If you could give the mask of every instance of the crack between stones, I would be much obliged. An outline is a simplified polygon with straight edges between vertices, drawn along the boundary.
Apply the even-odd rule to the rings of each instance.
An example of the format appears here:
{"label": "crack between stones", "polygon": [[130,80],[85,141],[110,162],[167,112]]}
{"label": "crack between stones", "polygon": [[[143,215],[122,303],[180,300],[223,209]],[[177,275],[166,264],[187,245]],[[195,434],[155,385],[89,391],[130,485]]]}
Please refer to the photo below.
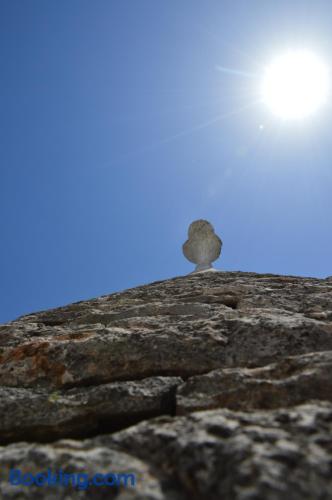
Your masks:
{"label": "crack between stones", "polygon": [[111,434],[127,428],[146,420],[161,416],[176,416],[176,398],[177,386],[174,386],[161,396],[161,403],[159,409],[137,412],[125,415],[105,415],[99,416],[93,413],[82,416],[75,417],[62,424],[50,426],[40,426],[12,429],[8,432],[3,432],[0,436],[0,446],[16,443],[16,442],[51,443],[61,439],[68,439],[81,440],[94,437],[105,434]]}

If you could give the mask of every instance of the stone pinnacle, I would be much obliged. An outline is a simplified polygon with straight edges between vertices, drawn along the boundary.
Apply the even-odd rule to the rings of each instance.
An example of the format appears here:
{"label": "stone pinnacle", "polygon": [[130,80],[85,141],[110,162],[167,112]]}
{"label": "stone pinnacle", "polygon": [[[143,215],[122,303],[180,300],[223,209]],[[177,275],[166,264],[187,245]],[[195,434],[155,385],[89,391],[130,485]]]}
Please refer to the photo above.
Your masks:
{"label": "stone pinnacle", "polygon": [[188,234],[188,239],[182,246],[184,256],[191,262],[197,264],[194,272],[201,271],[213,268],[212,264],[219,256],[221,252],[222,242],[220,238],[215,234],[213,225],[205,220],[200,219],[192,222],[189,227]]}

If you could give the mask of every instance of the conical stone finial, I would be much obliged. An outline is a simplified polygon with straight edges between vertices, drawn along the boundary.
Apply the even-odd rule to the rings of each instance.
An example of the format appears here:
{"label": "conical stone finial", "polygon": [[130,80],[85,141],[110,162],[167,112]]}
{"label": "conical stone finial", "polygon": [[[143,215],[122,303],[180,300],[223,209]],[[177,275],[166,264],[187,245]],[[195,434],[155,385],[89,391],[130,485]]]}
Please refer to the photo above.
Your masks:
{"label": "conical stone finial", "polygon": [[215,233],[212,224],[205,220],[196,220],[190,224],[188,232],[188,240],[183,245],[183,252],[185,257],[191,262],[196,264],[195,272],[213,268],[212,264],[219,256],[221,252],[222,242],[220,238]]}

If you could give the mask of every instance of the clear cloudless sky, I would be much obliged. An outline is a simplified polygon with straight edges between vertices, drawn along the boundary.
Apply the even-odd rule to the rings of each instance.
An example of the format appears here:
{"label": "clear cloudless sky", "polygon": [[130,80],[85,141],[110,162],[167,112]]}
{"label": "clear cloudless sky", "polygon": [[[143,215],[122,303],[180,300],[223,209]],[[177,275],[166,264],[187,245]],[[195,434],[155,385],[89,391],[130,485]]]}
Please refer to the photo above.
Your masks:
{"label": "clear cloudless sky", "polygon": [[189,222],[202,217],[212,222],[224,243],[217,269],[323,277],[332,275],[332,107],[330,102],[310,118],[297,122],[281,122],[260,101],[260,84],[265,64],[285,49],[306,48],[315,51],[332,69],[332,4],[330,0],[218,0],[0,0],[0,239],[0,323],[21,315],[191,272],[193,266],[183,258],[181,247],[186,238]]}

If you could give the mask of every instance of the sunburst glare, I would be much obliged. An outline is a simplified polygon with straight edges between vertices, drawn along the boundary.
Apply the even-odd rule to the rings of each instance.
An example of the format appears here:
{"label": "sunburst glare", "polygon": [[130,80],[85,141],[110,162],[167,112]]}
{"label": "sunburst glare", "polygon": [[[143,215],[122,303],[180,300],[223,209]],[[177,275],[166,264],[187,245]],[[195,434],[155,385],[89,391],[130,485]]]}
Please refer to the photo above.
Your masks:
{"label": "sunburst glare", "polygon": [[287,52],[279,56],[266,67],[262,83],[262,96],[263,100],[273,113],[283,119],[288,120],[297,120],[310,115],[325,103],[328,97],[329,83],[329,78],[327,66],[316,55],[309,51],[303,50],[296,50]]}

